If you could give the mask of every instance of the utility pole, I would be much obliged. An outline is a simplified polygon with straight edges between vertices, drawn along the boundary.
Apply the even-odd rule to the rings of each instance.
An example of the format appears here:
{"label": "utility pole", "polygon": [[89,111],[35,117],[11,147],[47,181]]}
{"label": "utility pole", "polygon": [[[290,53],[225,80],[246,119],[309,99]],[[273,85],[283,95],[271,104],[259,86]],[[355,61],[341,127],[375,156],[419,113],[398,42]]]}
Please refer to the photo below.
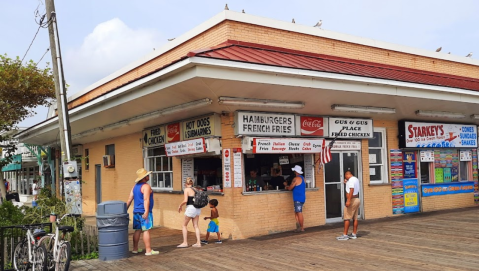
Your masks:
{"label": "utility pole", "polygon": [[[54,3],[54,0],[46,0],[45,3],[46,7],[50,45],[50,50],[52,58],[52,62],[55,85],[55,89],[57,104],[57,111],[59,123],[59,128],[61,147],[61,158],[60,163],[57,163],[57,171],[58,173],[61,167],[60,165],[70,160],[71,156],[71,140],[70,125],[68,113],[66,91],[61,54],[59,36],[58,31],[57,20]],[[59,196],[59,179],[57,178],[56,194]]]}

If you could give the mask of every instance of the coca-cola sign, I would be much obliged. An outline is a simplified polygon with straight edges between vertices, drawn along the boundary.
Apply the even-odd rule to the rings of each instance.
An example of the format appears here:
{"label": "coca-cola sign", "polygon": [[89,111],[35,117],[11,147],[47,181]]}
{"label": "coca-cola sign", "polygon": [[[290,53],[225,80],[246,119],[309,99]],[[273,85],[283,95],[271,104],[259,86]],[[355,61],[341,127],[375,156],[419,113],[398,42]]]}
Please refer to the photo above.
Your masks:
{"label": "coca-cola sign", "polygon": [[319,116],[296,116],[296,136],[315,137],[323,137],[328,135],[328,118]]}
{"label": "coca-cola sign", "polygon": [[180,134],[181,136],[180,129],[180,123],[173,123],[175,124],[171,124],[167,125],[167,143],[180,141]]}
{"label": "coca-cola sign", "polygon": [[300,126],[301,135],[304,136],[324,136],[324,119],[321,117],[317,117],[301,116],[300,118],[301,128]]}

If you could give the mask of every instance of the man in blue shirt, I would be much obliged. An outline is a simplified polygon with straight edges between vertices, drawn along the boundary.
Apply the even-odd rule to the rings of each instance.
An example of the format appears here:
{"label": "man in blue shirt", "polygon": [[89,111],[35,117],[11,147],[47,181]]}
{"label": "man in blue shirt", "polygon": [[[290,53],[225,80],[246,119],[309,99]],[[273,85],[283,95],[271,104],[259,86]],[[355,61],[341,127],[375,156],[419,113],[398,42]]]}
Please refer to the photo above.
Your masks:
{"label": "man in blue shirt", "polygon": [[135,231],[133,238],[133,249],[132,253],[136,254],[142,251],[138,247],[141,232],[143,232],[143,240],[145,244],[146,256],[155,255],[160,253],[151,249],[151,240],[149,231],[153,225],[153,220],[152,211],[154,203],[152,190],[150,185],[148,184],[150,171],[148,173],[143,167],[136,172],[137,178],[135,181],[136,185],[132,188],[127,204],[128,210],[132,202],[134,202],[133,219],[133,228]]}
{"label": "man in blue shirt", "polygon": [[292,169],[296,176],[292,181],[291,185],[287,186],[287,182],[284,182],[285,188],[293,191],[293,195],[294,207],[297,228],[296,231],[299,232],[304,232],[304,220],[302,212],[302,209],[305,202],[306,197],[305,192],[305,187],[306,189],[304,178],[301,174],[303,174],[301,166],[297,165]]}

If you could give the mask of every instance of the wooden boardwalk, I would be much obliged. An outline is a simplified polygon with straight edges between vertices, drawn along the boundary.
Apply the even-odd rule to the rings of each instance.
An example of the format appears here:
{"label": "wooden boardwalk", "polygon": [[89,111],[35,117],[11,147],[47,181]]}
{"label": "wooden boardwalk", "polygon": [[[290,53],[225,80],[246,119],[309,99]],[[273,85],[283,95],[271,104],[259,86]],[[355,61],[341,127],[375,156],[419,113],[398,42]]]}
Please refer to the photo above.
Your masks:
{"label": "wooden boardwalk", "polygon": [[[479,208],[471,208],[451,211],[411,215],[372,221],[360,221],[358,240],[338,241],[334,238],[342,233],[341,224],[310,228],[304,233],[295,233],[289,232],[237,241],[226,240],[223,244],[211,244],[198,248],[177,249],[176,245],[180,243],[182,239],[180,231],[161,228],[154,230],[152,243],[155,249],[161,251],[160,255],[147,257],[143,255],[131,255],[130,258],[111,262],[104,262],[97,260],[81,261],[73,262],[71,270],[232,270],[437,270],[479,270]],[[190,244],[193,244],[193,233],[189,233]]]}

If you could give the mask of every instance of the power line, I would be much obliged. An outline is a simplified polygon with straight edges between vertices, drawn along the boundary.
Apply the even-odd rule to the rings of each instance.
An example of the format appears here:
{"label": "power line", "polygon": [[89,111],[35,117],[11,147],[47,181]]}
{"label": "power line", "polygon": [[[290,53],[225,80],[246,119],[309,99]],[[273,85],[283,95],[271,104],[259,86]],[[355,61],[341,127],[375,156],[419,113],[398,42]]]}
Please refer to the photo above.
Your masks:
{"label": "power line", "polygon": [[47,48],[47,49],[41,58],[36,64],[37,65],[41,62],[45,55],[49,52],[50,48]]}
{"label": "power line", "polygon": [[33,39],[30,44],[21,61],[22,64],[23,62],[23,61],[28,53],[33,43],[36,38],[39,31],[41,27],[41,25],[40,25],[37,30],[35,34]]}

